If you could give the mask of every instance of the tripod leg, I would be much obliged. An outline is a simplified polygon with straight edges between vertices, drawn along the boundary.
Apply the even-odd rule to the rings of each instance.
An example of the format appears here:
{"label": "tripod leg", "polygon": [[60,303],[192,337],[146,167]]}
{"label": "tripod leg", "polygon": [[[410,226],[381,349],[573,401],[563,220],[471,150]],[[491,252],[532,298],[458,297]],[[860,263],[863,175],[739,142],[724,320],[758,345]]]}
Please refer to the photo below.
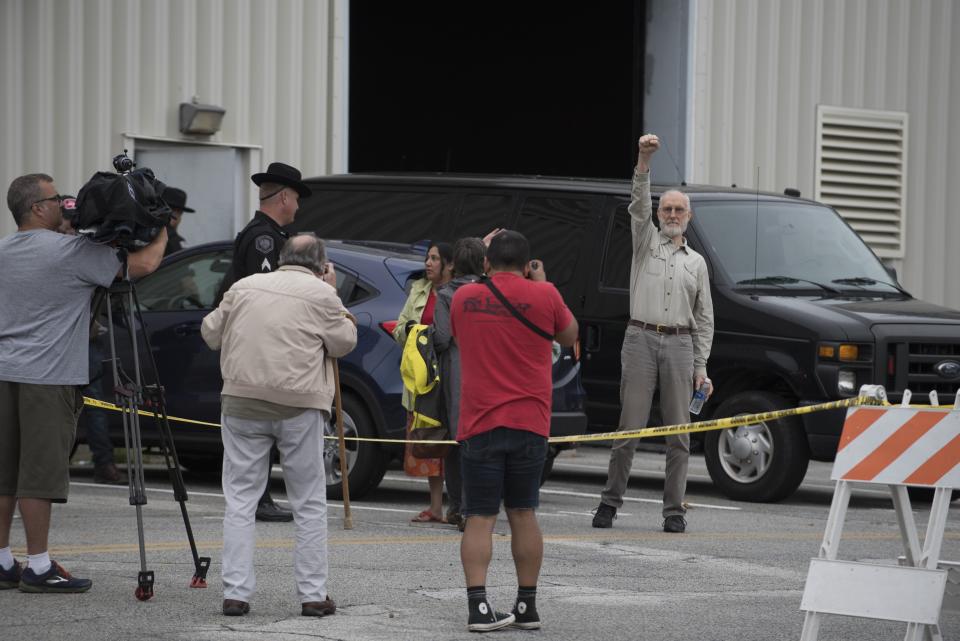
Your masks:
{"label": "tripod leg", "polygon": [[[142,401],[140,383],[140,371],[136,345],[136,330],[131,311],[128,328],[133,347],[134,367],[136,374],[135,381],[121,381],[121,372],[117,355],[115,330],[111,290],[106,295],[110,349],[116,404],[121,408],[128,476],[129,501],[136,509],[140,563],[140,569],[135,595],[138,600],[145,601],[153,596],[154,573],[146,569],[145,541],[142,508],[146,501],[138,407]],[[132,298],[129,280],[115,286],[119,293],[128,293],[128,300],[132,302]],[[125,315],[124,298],[120,297],[121,316]]]}
{"label": "tripod leg", "polygon": [[170,478],[174,493],[174,498],[179,504],[195,568],[195,572],[190,583],[191,588],[207,588],[206,576],[211,562],[211,557],[200,557],[197,548],[192,530],[186,505],[188,497],[180,468],[175,445],[166,412],[165,405],[161,389],[155,389],[155,399],[154,415],[157,427],[161,437],[161,448]]}

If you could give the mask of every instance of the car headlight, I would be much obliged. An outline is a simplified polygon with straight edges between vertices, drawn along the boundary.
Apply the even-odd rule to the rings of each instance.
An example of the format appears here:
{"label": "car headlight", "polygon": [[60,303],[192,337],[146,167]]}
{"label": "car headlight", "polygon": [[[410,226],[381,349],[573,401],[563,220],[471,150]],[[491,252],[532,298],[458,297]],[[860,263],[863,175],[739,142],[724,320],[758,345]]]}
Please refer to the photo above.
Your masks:
{"label": "car headlight", "polygon": [[838,393],[846,395],[853,395],[856,391],[856,372],[849,370],[840,370],[838,373]]}

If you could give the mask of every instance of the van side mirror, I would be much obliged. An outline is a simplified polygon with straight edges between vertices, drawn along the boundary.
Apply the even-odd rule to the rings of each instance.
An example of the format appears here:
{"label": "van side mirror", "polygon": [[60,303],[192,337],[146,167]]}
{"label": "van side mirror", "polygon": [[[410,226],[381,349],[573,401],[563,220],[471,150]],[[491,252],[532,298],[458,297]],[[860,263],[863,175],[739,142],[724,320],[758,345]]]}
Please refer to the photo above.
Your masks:
{"label": "van side mirror", "polygon": [[885,269],[892,279],[893,283],[899,283],[898,278],[897,272],[896,268],[888,264],[884,264]]}

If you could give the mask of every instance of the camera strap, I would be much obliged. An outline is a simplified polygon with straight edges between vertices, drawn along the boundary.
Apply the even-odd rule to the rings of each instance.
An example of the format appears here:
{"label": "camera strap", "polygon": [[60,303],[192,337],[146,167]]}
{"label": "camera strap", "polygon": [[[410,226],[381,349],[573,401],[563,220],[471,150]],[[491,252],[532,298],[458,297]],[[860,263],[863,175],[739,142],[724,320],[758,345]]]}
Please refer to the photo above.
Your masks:
{"label": "camera strap", "polygon": [[505,296],[492,282],[491,278],[485,278],[482,281],[491,291],[508,311],[518,320],[535,333],[552,343],[554,339],[554,337],[536,325],[520,313],[509,301]]}

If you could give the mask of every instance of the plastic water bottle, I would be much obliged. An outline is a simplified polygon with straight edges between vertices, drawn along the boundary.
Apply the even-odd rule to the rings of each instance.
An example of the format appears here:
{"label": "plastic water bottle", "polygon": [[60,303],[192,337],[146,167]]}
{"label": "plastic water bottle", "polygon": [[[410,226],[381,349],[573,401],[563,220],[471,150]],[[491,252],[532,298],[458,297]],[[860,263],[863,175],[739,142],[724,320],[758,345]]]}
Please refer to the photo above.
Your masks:
{"label": "plastic water bottle", "polygon": [[711,382],[709,378],[706,378],[694,394],[689,407],[690,414],[699,415],[711,389]]}

